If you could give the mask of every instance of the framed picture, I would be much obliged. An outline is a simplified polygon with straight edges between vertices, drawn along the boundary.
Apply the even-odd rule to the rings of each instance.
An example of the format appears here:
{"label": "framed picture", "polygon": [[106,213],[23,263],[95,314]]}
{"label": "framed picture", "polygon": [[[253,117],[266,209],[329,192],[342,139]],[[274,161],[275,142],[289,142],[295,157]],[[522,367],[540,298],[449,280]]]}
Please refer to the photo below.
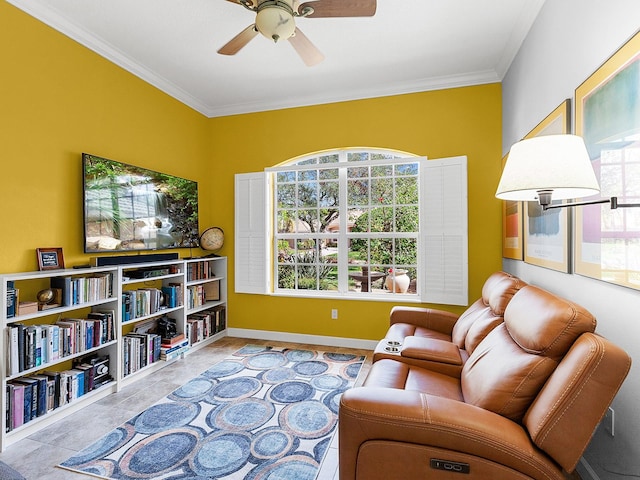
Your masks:
{"label": "framed picture", "polygon": [[[576,133],[584,138],[596,176],[600,184],[602,197],[617,196],[620,203],[640,203],[640,33],[637,33],[575,90]],[[585,206],[576,209],[574,250],[575,254],[575,273],[640,290],[640,208],[612,209],[606,204]]]}
{"label": "framed picture", "polygon": [[[503,257],[518,260],[523,260],[523,221],[522,216],[523,206],[523,202],[506,200],[502,202],[503,236]],[[502,158],[502,168],[504,169],[508,155]]]}
{"label": "framed picture", "polygon": [[[543,211],[537,202],[523,202],[524,244],[524,262],[548,268],[562,272],[569,273],[570,263],[569,243],[570,209],[565,208]],[[546,135],[569,133],[571,125],[570,112],[571,100],[567,99],[555,109],[530,132],[524,138],[526,139]]]}
{"label": "framed picture", "polygon": [[62,248],[37,248],[36,250],[39,270],[49,270],[64,269],[64,261]]}

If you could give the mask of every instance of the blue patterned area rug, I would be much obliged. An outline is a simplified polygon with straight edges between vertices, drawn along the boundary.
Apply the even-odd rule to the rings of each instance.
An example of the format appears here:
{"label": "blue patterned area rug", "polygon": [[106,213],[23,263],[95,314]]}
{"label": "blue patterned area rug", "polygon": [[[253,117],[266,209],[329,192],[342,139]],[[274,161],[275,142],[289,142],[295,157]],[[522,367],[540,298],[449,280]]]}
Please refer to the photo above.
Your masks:
{"label": "blue patterned area rug", "polygon": [[260,480],[314,480],[336,429],[340,394],[353,385],[365,357],[347,354],[247,345],[67,460],[58,466],[105,479]]}

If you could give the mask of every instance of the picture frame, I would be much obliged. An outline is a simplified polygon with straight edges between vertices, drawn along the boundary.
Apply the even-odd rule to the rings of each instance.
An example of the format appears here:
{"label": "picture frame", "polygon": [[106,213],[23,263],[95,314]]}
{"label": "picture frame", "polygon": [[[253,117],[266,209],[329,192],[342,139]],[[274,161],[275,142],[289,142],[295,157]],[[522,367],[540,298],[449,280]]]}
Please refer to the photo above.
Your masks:
{"label": "picture frame", "polygon": [[39,271],[65,269],[64,262],[63,252],[62,248],[56,247],[54,248],[37,248],[36,252],[38,264]]}
{"label": "picture frame", "polygon": [[[638,32],[607,60],[575,90],[575,103],[576,133],[584,138],[601,190],[601,197],[617,196],[619,203],[640,203],[640,175],[638,171],[640,167],[640,102],[640,36]],[[640,210],[635,208],[613,210],[607,204],[582,206],[575,211],[574,270],[577,274],[635,289],[640,289],[640,235]]]}
{"label": "picture frame", "polygon": [[[563,208],[543,211],[542,207],[536,202],[521,202],[523,211],[523,239],[524,261],[530,264],[547,268],[565,273],[570,273],[570,236],[571,214],[570,209]],[[523,138],[525,139],[548,135],[569,133],[571,129],[571,99],[566,99],[548,115],[533,129]]]}
{"label": "picture frame", "polygon": [[[502,202],[502,236],[503,258],[519,260],[523,260],[523,202],[517,201],[506,200]],[[502,169],[504,169],[508,156],[508,154],[502,158]]]}

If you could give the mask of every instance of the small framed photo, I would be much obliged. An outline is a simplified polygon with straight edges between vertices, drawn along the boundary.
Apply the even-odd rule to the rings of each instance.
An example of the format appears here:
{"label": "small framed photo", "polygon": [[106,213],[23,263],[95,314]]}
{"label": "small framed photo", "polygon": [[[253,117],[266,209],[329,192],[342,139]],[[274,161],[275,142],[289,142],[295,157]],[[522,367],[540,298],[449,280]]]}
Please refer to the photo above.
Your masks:
{"label": "small framed photo", "polygon": [[64,261],[62,248],[37,248],[36,250],[38,263],[38,267],[40,271],[45,270],[51,270],[64,269]]}

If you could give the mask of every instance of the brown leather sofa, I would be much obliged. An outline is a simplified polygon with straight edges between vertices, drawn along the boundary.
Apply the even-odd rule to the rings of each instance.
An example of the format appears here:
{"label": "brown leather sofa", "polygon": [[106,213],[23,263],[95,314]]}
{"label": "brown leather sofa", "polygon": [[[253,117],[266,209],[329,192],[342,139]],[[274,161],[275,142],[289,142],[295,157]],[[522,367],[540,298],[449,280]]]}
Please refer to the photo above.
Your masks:
{"label": "brown leather sofa", "polygon": [[483,285],[481,298],[477,300],[460,316],[441,310],[415,307],[397,306],[392,308],[390,316],[390,326],[383,340],[379,342],[374,351],[373,362],[389,357],[411,365],[421,366],[447,374],[459,376],[463,366],[472,352],[488,333],[503,322],[503,317],[506,307],[516,292],[527,284],[521,280],[507,273],[499,271],[492,274]]}
{"label": "brown leather sofa", "polygon": [[504,480],[527,479],[561,480],[575,468],[595,429],[629,371],[631,359],[623,350],[594,333],[596,322],[594,317],[582,307],[534,286],[525,286],[516,293],[506,307],[503,323],[494,328],[473,350],[458,376],[446,374],[393,359],[384,358],[374,363],[362,387],[349,390],[342,394],[339,415],[339,480],[478,479]]}

